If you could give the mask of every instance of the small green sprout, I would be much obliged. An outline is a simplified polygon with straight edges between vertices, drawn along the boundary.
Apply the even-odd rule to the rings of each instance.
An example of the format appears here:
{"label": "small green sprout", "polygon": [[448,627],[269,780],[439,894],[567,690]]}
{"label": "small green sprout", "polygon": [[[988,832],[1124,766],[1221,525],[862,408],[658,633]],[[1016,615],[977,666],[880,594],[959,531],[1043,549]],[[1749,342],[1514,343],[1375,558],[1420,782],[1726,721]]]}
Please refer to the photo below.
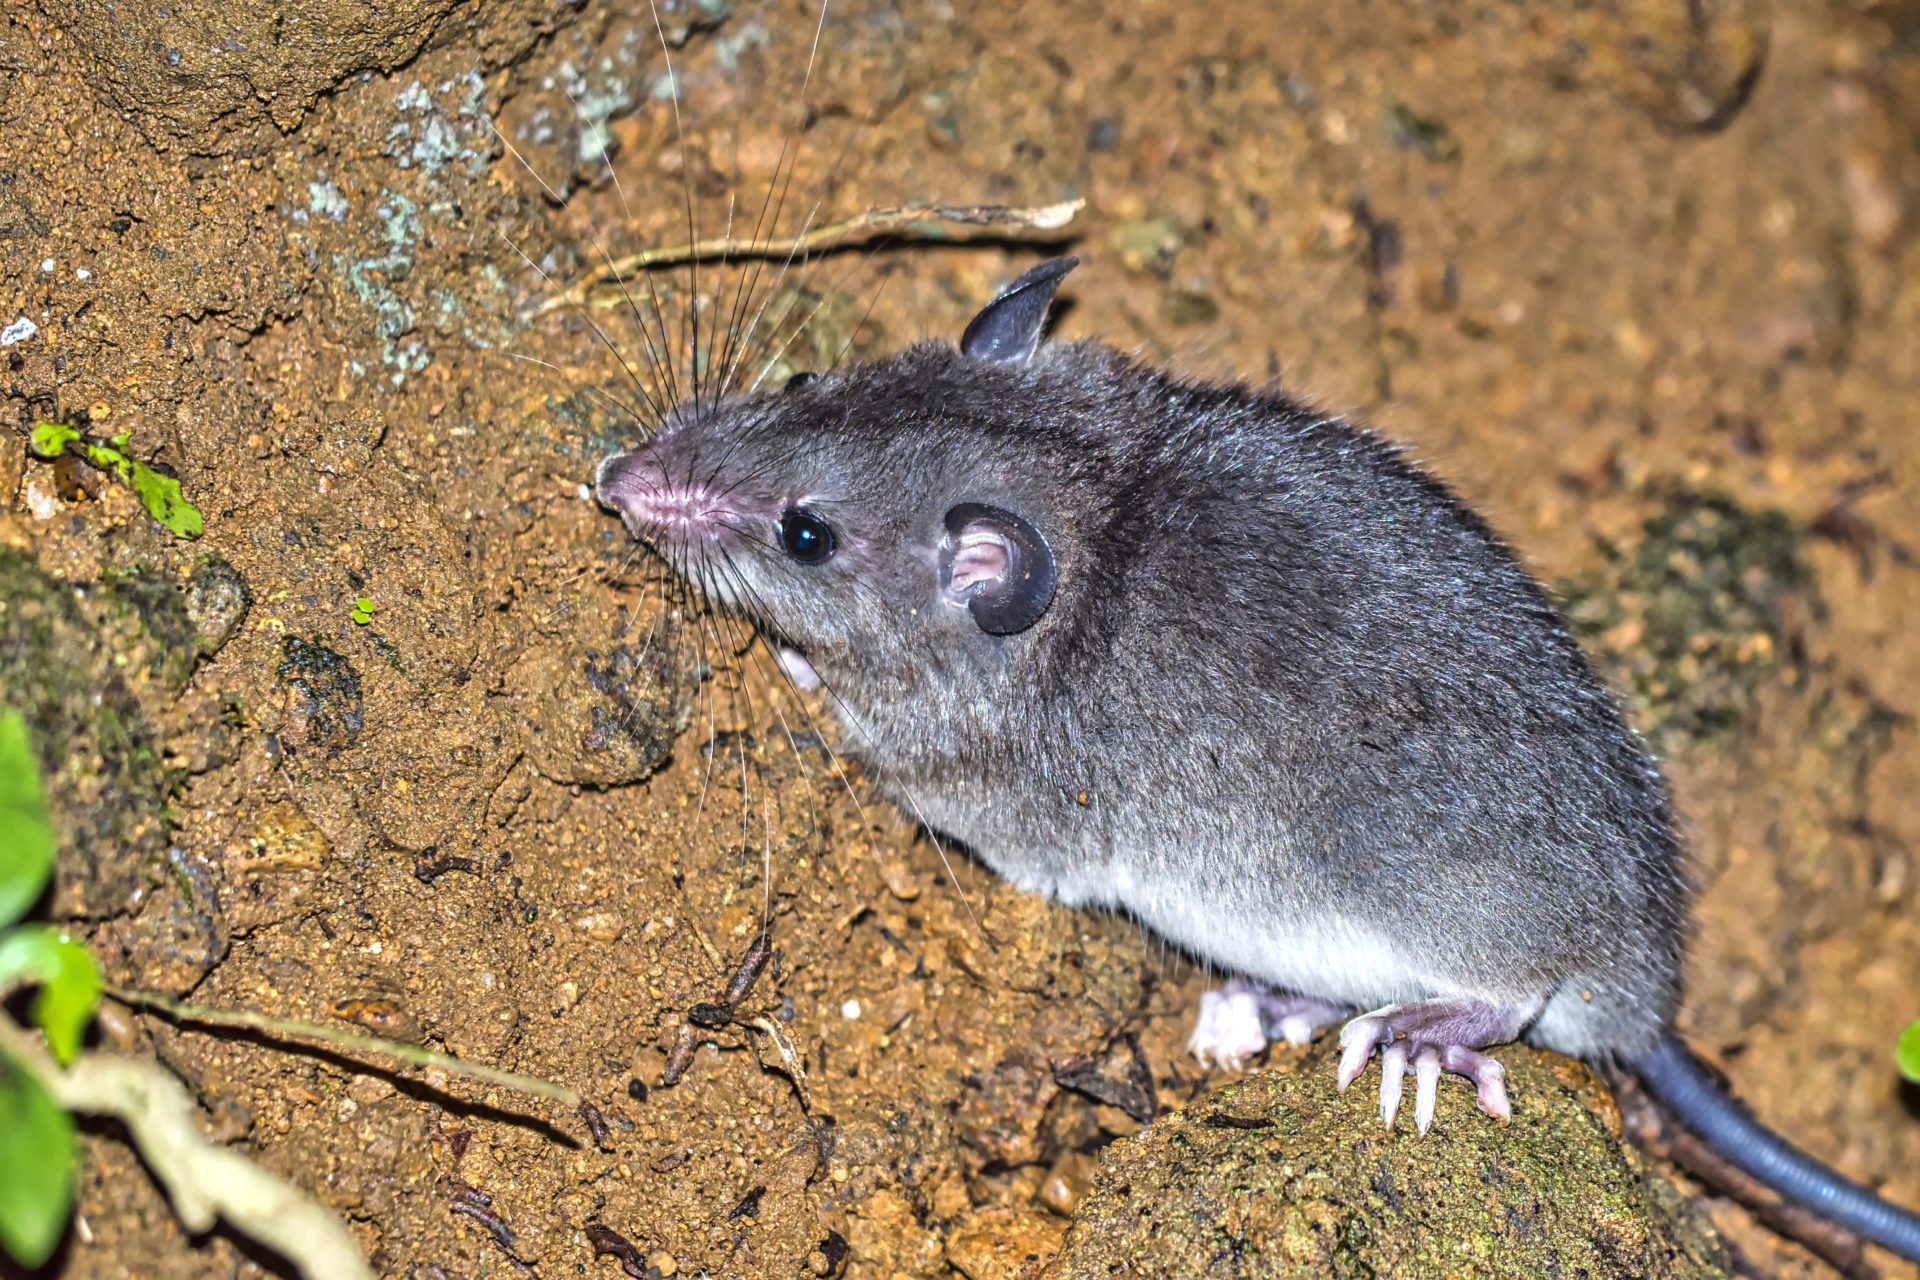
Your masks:
{"label": "small green sprout", "polygon": [[1906,1027],[1897,1042],[1895,1052],[1896,1063],[1902,1075],[1910,1081],[1920,1084],[1920,1021],[1915,1021]]}
{"label": "small green sprout", "polygon": [[355,598],[351,615],[351,619],[357,626],[367,626],[371,621],[374,608],[374,603],[371,598],[363,595]]}
{"label": "small green sprout", "polygon": [[179,481],[156,470],[127,453],[131,433],[118,434],[105,443],[89,440],[73,425],[43,420],[35,423],[30,434],[30,447],[37,456],[50,460],[61,457],[69,445],[77,445],[81,457],[132,490],[155,520],[179,537],[190,539],[199,537],[204,527],[201,512],[184,498]]}

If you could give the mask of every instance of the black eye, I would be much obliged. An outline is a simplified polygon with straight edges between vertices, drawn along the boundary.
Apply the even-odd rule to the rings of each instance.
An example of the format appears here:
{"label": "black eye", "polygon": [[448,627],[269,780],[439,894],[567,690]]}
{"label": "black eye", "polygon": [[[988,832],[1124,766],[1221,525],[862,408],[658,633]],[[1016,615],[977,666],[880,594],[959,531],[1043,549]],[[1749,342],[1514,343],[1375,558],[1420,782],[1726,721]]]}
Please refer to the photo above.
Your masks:
{"label": "black eye", "polygon": [[813,512],[798,507],[784,512],[778,525],[781,545],[793,559],[810,564],[823,562],[832,556],[835,548],[833,531],[825,520]]}
{"label": "black eye", "polygon": [[816,380],[819,374],[808,371],[801,371],[791,375],[784,384],[783,391],[792,392],[799,389]]}

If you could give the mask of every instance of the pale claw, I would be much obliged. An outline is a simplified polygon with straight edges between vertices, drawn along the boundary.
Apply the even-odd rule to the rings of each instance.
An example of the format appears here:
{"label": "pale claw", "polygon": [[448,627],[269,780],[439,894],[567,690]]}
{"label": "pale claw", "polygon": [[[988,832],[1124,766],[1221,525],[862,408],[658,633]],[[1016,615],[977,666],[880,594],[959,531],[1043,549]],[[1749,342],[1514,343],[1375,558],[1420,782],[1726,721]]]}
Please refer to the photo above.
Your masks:
{"label": "pale claw", "polygon": [[1364,1069],[1373,1051],[1375,1043],[1371,1038],[1354,1039],[1351,1043],[1343,1043],[1343,1050],[1337,1077],[1337,1089],[1343,1093]]}
{"label": "pale claw", "polygon": [[1382,1075],[1379,1096],[1381,1117],[1386,1128],[1391,1129],[1401,1101],[1408,1060],[1408,1046],[1405,1040],[1394,1040],[1381,1050],[1381,1067]]}
{"label": "pale claw", "polygon": [[1384,1018],[1399,1006],[1386,1006],[1369,1013],[1358,1016],[1348,1021],[1340,1032],[1339,1041],[1343,1048],[1337,1079],[1337,1088],[1342,1092],[1363,1072],[1368,1061],[1384,1034]]}
{"label": "pale claw", "polygon": [[1310,1043],[1318,1029],[1343,1015],[1343,1007],[1322,999],[1273,990],[1250,978],[1233,978],[1222,987],[1202,994],[1200,1009],[1187,1048],[1206,1066],[1210,1061],[1230,1070],[1239,1070],[1244,1060],[1263,1051],[1273,1036],[1298,1046]]}
{"label": "pale claw", "polygon": [[1380,1091],[1381,1114],[1390,1128],[1404,1091],[1403,1075],[1410,1069],[1416,1077],[1414,1109],[1416,1126],[1423,1134],[1434,1120],[1440,1074],[1458,1074],[1474,1081],[1480,1108],[1501,1121],[1511,1120],[1502,1064],[1468,1046],[1505,1043],[1515,1039],[1538,1012],[1538,1001],[1507,1006],[1463,998],[1445,998],[1387,1006],[1349,1020],[1340,1033],[1341,1053],[1337,1081],[1342,1092],[1361,1075],[1376,1048],[1381,1050],[1383,1076]]}
{"label": "pale claw", "polygon": [[1491,1078],[1477,1082],[1477,1095],[1480,1108],[1504,1122],[1510,1122],[1512,1118],[1511,1106],[1505,1090],[1503,1076],[1497,1075]]}
{"label": "pale claw", "polygon": [[1504,1122],[1512,1119],[1511,1105],[1504,1085],[1504,1067],[1495,1059],[1472,1050],[1455,1046],[1445,1050],[1445,1066],[1449,1070],[1470,1078],[1475,1082],[1478,1104],[1482,1110]]}
{"label": "pale claw", "polygon": [[1438,1086],[1442,1068],[1438,1054],[1431,1046],[1423,1049],[1415,1059],[1414,1068],[1416,1080],[1414,1116],[1418,1132],[1423,1135],[1428,1131],[1435,1115]]}

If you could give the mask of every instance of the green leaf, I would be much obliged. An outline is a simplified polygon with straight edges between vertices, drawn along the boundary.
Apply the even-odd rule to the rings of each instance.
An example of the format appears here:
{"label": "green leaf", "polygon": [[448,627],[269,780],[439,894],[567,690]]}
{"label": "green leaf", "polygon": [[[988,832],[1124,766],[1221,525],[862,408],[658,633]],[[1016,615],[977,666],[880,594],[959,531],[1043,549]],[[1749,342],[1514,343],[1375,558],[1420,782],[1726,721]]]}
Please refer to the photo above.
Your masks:
{"label": "green leaf", "polygon": [[16,985],[38,985],[40,989],[32,1009],[34,1022],[45,1032],[52,1054],[64,1065],[72,1060],[97,1006],[101,988],[99,967],[87,949],[64,931],[42,925],[28,925],[0,934],[0,991]]}
{"label": "green leaf", "polygon": [[0,1248],[26,1269],[38,1268],[51,1256],[62,1236],[71,1211],[76,1150],[73,1121],[34,1077],[0,1054]]}
{"label": "green leaf", "polygon": [[1904,1030],[1897,1043],[1895,1052],[1896,1062],[1901,1073],[1909,1080],[1920,1083],[1920,1021],[1915,1021]]}
{"label": "green leaf", "polygon": [[48,460],[60,457],[67,443],[80,439],[81,433],[71,425],[43,420],[35,423],[30,433],[30,447],[36,455]]}
{"label": "green leaf", "polygon": [[55,832],[45,807],[37,760],[32,750],[23,716],[11,709],[0,709],[0,928],[17,921],[38,898],[52,870],[55,853]]}
{"label": "green leaf", "polygon": [[134,492],[152,517],[178,536],[190,539],[200,537],[204,522],[198,509],[184,497],[178,480],[161,473],[127,453],[131,433],[121,433],[104,444],[87,441],[73,425],[40,420],[31,429],[30,446],[35,455],[48,459],[60,458],[67,445],[78,442],[88,463],[110,474]]}
{"label": "green leaf", "polygon": [[101,469],[109,472],[134,491],[153,518],[178,536],[190,539],[199,537],[203,530],[203,519],[198,509],[186,500],[177,479],[163,474],[123,452],[128,436],[121,435],[108,445],[88,444],[84,448],[88,460]]}

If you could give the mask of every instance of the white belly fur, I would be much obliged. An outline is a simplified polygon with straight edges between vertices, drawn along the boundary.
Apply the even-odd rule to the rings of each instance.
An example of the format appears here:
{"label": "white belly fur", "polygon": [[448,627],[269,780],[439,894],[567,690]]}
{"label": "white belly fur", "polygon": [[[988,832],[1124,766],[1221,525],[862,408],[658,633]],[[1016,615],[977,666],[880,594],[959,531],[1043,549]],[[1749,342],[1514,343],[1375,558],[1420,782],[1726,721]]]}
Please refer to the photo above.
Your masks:
{"label": "white belly fur", "polygon": [[1160,881],[1142,885],[1123,867],[1111,866],[1099,883],[1055,883],[1044,888],[1066,904],[1099,903],[1127,912],[1222,975],[1248,976],[1275,988],[1367,1008],[1447,994],[1402,953],[1390,937],[1326,911],[1300,912],[1277,929],[1268,921],[1253,919],[1242,902],[1196,894],[1189,888]]}
{"label": "white belly fur", "polygon": [[[1105,906],[1131,915],[1170,942],[1180,946],[1220,976],[1246,976],[1278,989],[1364,1008],[1466,992],[1435,983],[1390,936],[1321,908],[1291,913],[1280,927],[1257,915],[1240,895],[1196,892],[1194,887],[1154,872],[1143,873],[1121,856],[1102,861],[999,856],[990,845],[975,845],[976,852],[1005,879],[1019,889],[1055,899],[1066,906]],[[922,818],[937,829],[948,816],[936,791]]]}

